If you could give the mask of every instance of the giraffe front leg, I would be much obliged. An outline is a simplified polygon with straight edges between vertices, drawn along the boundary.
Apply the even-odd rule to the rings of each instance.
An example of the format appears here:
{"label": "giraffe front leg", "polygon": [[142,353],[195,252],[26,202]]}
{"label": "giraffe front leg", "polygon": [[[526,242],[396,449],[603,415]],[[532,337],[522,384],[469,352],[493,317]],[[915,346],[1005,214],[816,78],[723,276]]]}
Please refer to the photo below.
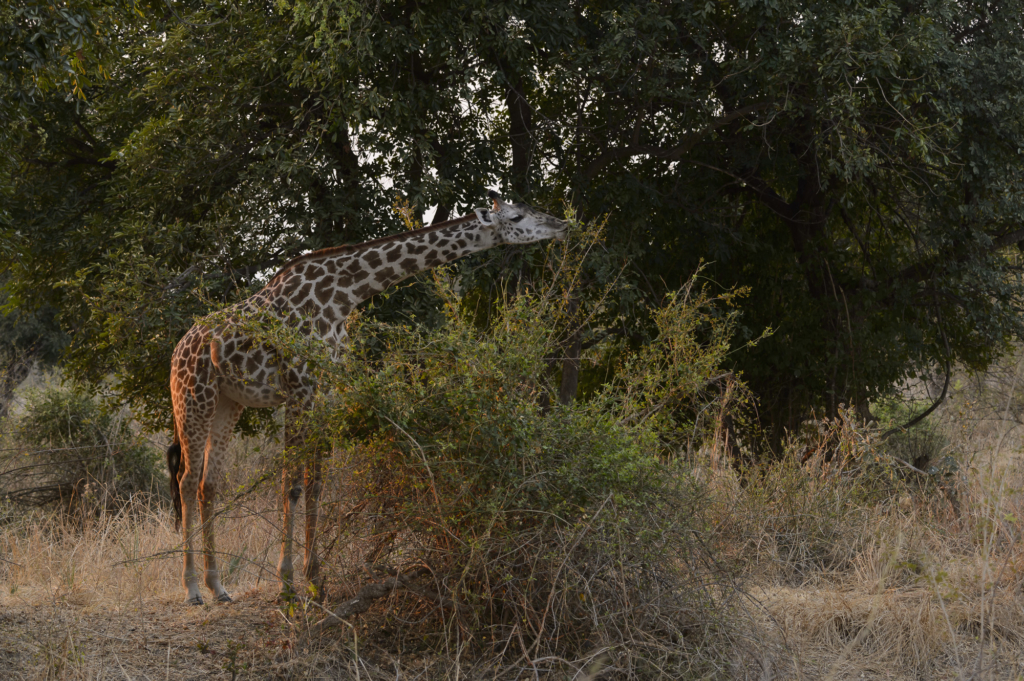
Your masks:
{"label": "giraffe front leg", "polygon": [[304,575],[309,585],[316,589],[315,597],[322,598],[320,591],[321,587],[316,581],[319,574],[320,564],[315,545],[319,495],[322,487],[322,474],[320,456],[315,456],[314,460],[307,464],[305,472],[305,490],[306,522],[304,564]]}
{"label": "giraffe front leg", "polygon": [[295,594],[293,583],[294,573],[292,559],[292,550],[295,507],[302,492],[302,485],[299,477],[290,470],[286,468],[282,475],[282,505],[283,509],[282,532],[281,555],[278,567],[282,596],[287,600],[293,599]]}

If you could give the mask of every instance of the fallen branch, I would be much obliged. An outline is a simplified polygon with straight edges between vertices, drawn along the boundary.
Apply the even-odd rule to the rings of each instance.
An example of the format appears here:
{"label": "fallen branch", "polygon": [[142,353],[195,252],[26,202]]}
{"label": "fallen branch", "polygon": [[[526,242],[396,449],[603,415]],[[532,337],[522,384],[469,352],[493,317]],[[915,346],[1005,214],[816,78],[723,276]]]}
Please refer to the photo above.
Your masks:
{"label": "fallen branch", "polygon": [[363,586],[354,598],[345,602],[325,618],[312,626],[301,636],[292,650],[300,650],[309,639],[319,637],[326,629],[343,623],[344,619],[367,611],[375,601],[388,595],[400,588],[405,588],[413,593],[442,607],[456,610],[462,613],[468,612],[469,608],[426,588],[413,583],[413,578],[430,573],[429,569],[422,567],[406,574],[397,574],[382,581]]}

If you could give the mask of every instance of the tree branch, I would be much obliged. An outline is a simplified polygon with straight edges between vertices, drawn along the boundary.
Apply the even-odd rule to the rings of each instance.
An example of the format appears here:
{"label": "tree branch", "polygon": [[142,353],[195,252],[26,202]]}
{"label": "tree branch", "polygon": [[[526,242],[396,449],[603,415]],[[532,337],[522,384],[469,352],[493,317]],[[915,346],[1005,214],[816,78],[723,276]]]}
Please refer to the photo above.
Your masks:
{"label": "tree branch", "polygon": [[631,144],[627,146],[609,149],[601,154],[589,164],[585,173],[585,177],[590,180],[605,167],[614,161],[641,155],[647,155],[672,161],[677,160],[687,153],[700,141],[715,130],[749,114],[769,106],[770,102],[762,102],[737,109],[713,121],[702,129],[684,135],[676,146],[669,149],[648,145]]}
{"label": "tree branch", "polygon": [[[898,281],[918,281],[928,278],[933,270],[942,260],[943,255],[935,255],[923,261],[909,265],[895,275],[894,279]],[[986,250],[990,252],[1024,242],[1024,227],[998,237],[992,237],[992,246]]]}

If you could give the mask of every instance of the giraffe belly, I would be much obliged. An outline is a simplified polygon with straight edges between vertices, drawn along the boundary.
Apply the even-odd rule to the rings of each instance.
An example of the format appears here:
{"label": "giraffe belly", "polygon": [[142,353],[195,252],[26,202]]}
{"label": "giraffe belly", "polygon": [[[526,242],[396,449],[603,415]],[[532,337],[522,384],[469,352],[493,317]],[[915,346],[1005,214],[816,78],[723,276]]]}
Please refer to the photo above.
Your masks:
{"label": "giraffe belly", "polygon": [[244,406],[256,408],[275,407],[284,403],[285,397],[280,387],[276,371],[266,380],[258,381],[250,379],[243,379],[227,376],[220,376],[220,393]]}

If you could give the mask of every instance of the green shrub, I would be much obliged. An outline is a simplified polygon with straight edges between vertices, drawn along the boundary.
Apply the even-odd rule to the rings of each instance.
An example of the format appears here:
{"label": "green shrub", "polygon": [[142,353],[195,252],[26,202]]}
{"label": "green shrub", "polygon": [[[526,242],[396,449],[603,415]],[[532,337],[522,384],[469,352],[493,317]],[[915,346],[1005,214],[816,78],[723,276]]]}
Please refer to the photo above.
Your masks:
{"label": "green shrub", "polygon": [[119,499],[138,492],[152,492],[162,487],[156,483],[166,475],[160,469],[159,453],[133,432],[126,412],[111,413],[103,410],[97,401],[81,386],[48,388],[29,395],[25,413],[18,421],[15,432],[20,443],[19,470],[3,478],[6,493],[12,500],[40,505],[59,501],[65,504],[79,503],[92,508],[117,504]]}

